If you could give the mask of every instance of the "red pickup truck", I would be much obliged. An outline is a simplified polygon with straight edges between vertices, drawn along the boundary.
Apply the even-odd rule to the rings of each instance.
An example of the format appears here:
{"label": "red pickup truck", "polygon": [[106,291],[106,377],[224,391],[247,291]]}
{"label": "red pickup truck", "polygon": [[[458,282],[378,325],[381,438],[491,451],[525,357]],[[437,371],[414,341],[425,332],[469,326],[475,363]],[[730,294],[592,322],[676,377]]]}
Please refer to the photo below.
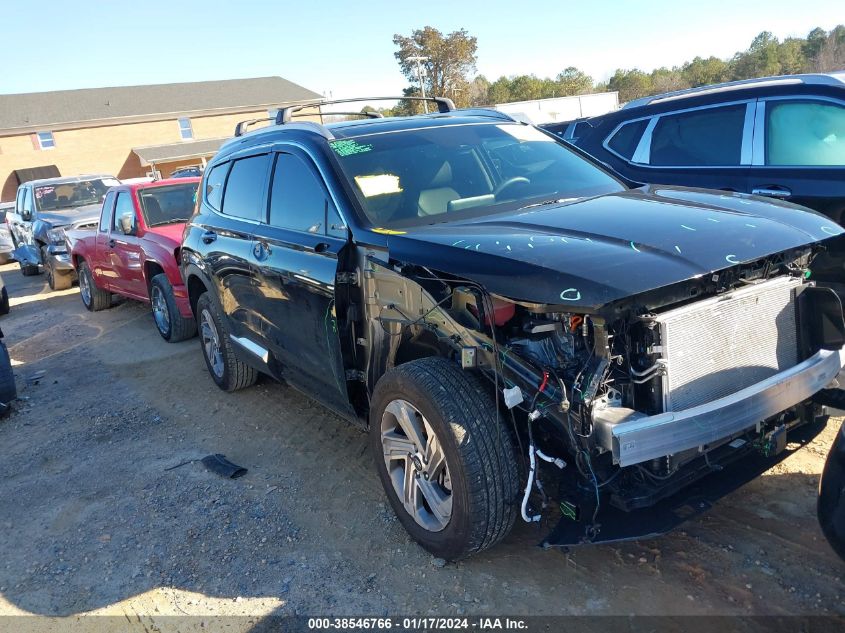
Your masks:
{"label": "red pickup truck", "polygon": [[98,311],[111,306],[113,293],[150,303],[156,327],[163,338],[172,343],[196,335],[196,325],[177,263],[183,229],[194,208],[200,178],[180,178],[143,183],[120,185],[109,189],[104,200],[97,230],[70,230],[65,233],[72,263],[78,274],[81,300],[89,311]]}

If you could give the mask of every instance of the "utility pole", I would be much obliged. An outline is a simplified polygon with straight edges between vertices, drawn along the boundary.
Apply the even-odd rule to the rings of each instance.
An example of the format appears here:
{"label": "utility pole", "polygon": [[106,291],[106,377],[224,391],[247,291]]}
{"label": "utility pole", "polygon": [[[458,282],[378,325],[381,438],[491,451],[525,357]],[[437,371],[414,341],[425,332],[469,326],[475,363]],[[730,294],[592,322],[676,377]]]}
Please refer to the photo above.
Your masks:
{"label": "utility pole", "polygon": [[[413,56],[408,58],[409,62],[410,61],[416,62],[418,79],[420,85],[421,95],[425,99],[425,91],[423,82],[422,77],[421,62],[429,60],[429,57],[423,56]],[[423,101],[425,113],[429,112],[427,104],[427,101]]]}

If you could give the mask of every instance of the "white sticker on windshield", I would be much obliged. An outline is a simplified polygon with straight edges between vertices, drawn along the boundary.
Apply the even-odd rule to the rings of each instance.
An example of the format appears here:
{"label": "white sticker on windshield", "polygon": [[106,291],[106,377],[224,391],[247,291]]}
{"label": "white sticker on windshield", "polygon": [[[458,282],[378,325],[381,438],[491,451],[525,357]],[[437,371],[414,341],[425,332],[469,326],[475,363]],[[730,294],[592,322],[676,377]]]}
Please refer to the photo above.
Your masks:
{"label": "white sticker on windshield", "polygon": [[505,132],[515,138],[521,141],[542,142],[546,142],[555,143],[556,141],[531,125],[511,124],[503,124],[495,126],[499,129]]}
{"label": "white sticker on windshield", "polygon": [[386,194],[399,193],[403,191],[400,185],[399,177],[391,174],[375,174],[377,175],[356,176],[355,180],[363,195],[367,198]]}

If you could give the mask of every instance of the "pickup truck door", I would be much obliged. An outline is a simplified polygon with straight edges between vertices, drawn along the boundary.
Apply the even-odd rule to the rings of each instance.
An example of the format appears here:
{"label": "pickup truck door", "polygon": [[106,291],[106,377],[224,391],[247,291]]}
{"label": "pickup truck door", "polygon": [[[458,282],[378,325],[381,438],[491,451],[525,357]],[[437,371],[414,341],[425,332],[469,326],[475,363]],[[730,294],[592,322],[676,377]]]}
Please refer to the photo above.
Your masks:
{"label": "pickup truck door", "polygon": [[347,233],[323,178],[310,158],[296,149],[276,153],[271,181],[268,223],[257,226],[252,252],[255,277],[263,299],[256,308],[262,315],[263,339],[282,365],[278,372],[288,381],[340,413],[354,414],[350,406],[335,315],[335,281],[338,265],[338,253],[347,243]]}
{"label": "pickup truck door", "polygon": [[32,224],[34,220],[34,201],[32,195],[32,191],[30,187],[21,187],[17,193],[15,209],[7,214],[8,224],[16,247],[25,244],[32,244]]}
{"label": "pickup truck door", "polygon": [[94,252],[86,254],[90,260],[89,265],[98,288],[105,290],[112,290],[112,278],[114,274],[111,268],[110,254],[111,248],[109,244],[116,195],[115,191],[108,191],[104,201],[99,224],[94,243]]}
{"label": "pickup truck door", "polygon": [[128,190],[121,190],[117,195],[108,244],[107,243],[110,263],[109,267],[112,273],[111,282],[111,290],[120,294],[144,300],[148,299],[148,293],[144,279],[141,258],[140,238],[135,235],[124,233],[121,227],[121,218],[128,215],[132,218],[133,226],[137,228],[137,218],[132,192]]}

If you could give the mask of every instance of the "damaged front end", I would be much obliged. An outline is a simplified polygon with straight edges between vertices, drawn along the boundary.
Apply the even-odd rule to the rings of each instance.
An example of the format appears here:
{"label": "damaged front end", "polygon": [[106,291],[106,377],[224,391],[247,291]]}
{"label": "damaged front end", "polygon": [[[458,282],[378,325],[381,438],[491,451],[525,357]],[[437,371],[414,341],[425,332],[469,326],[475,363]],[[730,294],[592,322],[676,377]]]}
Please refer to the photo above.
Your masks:
{"label": "damaged front end", "polygon": [[362,411],[377,379],[393,366],[424,356],[450,356],[467,371],[482,372],[500,403],[500,413],[513,429],[512,441],[522,455],[527,485],[520,500],[523,520],[540,520],[538,504],[559,507],[562,519],[543,542],[547,547],[635,539],[662,533],[710,507],[714,501],[766,470],[820,430],[824,411],[810,399],[833,380],[845,363],[845,327],[840,300],[832,290],[816,287],[809,277],[815,247],[803,247],[615,301],[601,307],[526,303],[495,295],[478,282],[415,265],[393,262],[371,251],[362,255],[356,272],[338,282],[361,287],[360,302],[341,292],[345,326],[352,330],[354,368],[347,371],[351,393]]}

